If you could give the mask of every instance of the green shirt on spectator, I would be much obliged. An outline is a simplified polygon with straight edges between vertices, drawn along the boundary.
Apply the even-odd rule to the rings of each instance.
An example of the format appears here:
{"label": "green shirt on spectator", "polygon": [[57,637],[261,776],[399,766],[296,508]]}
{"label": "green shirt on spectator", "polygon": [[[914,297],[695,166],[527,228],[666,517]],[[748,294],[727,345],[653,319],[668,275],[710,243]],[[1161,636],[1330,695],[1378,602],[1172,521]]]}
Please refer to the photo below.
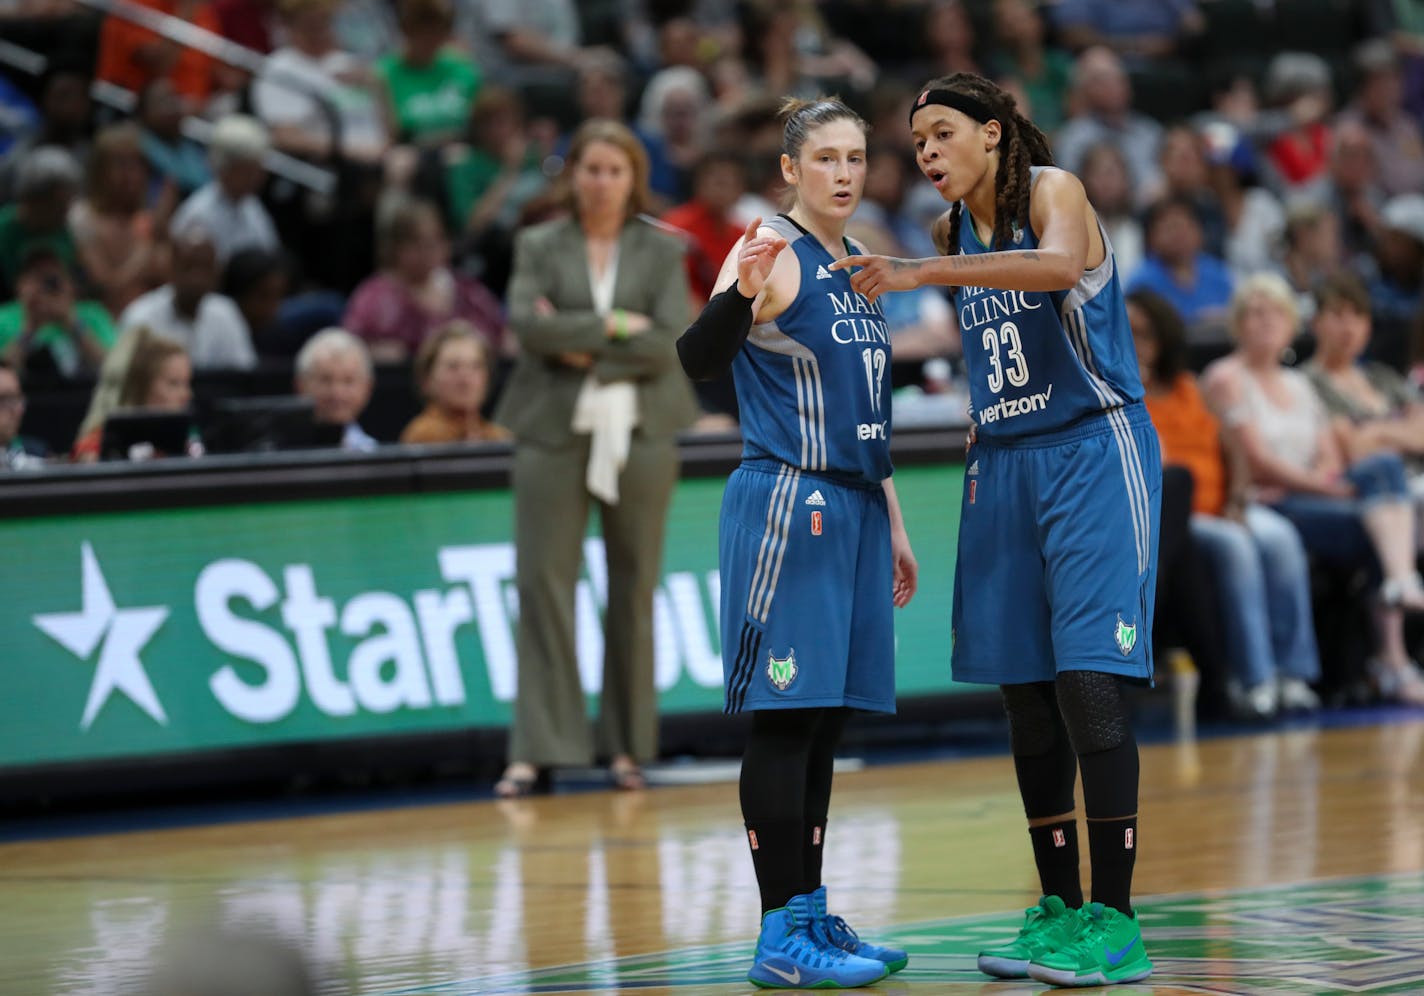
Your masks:
{"label": "green shirt on spectator", "polygon": [[19,273],[25,252],[32,246],[45,245],[53,248],[71,271],[77,269],[77,256],[72,234],[67,226],[49,233],[33,233],[26,230],[18,218],[18,207],[14,203],[0,207],[0,286],[9,286],[12,290]]}
{"label": "green shirt on spectator", "polygon": [[[36,331],[33,341],[36,347],[44,347],[50,351],[59,370],[67,376],[77,372],[81,363],[80,352],[69,331],[57,324],[52,323],[41,327]],[[75,304],[76,321],[83,331],[93,336],[106,350],[112,347],[117,337],[115,326],[108,312],[101,303],[93,301],[80,301]],[[0,307],[0,353],[4,352],[24,330],[24,314],[21,302],[13,301]]]}
{"label": "green shirt on spectator", "polygon": [[474,63],[457,51],[447,48],[438,53],[430,65],[423,67],[410,66],[396,53],[385,55],[377,63],[377,71],[389,88],[400,135],[403,139],[419,143],[427,139],[456,136],[464,132],[473,102],[481,84],[480,74]]}

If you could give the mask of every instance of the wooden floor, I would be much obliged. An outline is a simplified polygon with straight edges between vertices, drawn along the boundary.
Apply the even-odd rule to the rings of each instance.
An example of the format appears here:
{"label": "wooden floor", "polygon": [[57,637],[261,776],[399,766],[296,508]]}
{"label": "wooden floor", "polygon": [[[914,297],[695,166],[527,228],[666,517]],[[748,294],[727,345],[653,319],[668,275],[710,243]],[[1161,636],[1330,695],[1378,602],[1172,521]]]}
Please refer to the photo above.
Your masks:
{"label": "wooden floor", "polygon": [[[739,993],[757,923],[756,894],[740,826],[734,783],[622,793],[584,792],[513,804],[487,801],[143,832],[37,840],[0,846],[0,995],[151,993],[150,971],[186,953],[218,973],[234,974],[213,951],[255,973],[269,952],[244,948],[241,938],[259,932],[287,939],[315,967],[319,992],[360,994],[577,992]],[[1144,748],[1138,892],[1157,975],[1130,992],[1424,992],[1424,718],[1358,727],[1273,733]],[[998,757],[869,767],[838,776],[825,862],[832,905],[865,934],[895,938],[911,951],[911,968],[875,988],[888,993],[1042,992],[1036,983],[993,983],[973,971],[974,946],[1012,930],[1037,892],[1010,760]]]}

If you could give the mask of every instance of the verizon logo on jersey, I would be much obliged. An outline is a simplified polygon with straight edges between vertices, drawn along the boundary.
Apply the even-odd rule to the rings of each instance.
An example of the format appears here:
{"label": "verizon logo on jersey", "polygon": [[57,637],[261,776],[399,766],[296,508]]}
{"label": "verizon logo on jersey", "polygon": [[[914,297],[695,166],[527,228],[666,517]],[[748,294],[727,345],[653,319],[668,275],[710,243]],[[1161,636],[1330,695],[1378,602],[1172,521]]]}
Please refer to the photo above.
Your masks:
{"label": "verizon logo on jersey", "polygon": [[997,403],[976,413],[979,424],[987,424],[1029,413],[1046,409],[1054,387],[1051,383],[1045,391],[1019,398],[1000,398]]}

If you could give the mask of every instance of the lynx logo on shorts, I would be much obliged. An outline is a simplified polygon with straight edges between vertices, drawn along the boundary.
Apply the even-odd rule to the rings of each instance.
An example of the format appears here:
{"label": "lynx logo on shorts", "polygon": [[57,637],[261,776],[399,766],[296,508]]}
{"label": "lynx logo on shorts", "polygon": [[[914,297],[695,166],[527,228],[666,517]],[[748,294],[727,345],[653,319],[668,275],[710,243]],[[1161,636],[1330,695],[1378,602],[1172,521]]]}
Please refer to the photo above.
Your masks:
{"label": "lynx logo on shorts", "polygon": [[822,535],[823,529],[823,513],[819,510],[814,510],[811,514],[811,535],[818,536]]}
{"label": "lynx logo on shorts", "polygon": [[795,658],[793,647],[785,659],[778,659],[769,650],[768,657],[767,674],[770,681],[778,690],[785,691],[794,681],[799,671]]}
{"label": "lynx logo on shorts", "polygon": [[1125,656],[1130,656],[1137,644],[1137,628],[1136,621],[1131,625],[1126,624],[1118,613],[1114,636],[1117,645],[1121,653]]}

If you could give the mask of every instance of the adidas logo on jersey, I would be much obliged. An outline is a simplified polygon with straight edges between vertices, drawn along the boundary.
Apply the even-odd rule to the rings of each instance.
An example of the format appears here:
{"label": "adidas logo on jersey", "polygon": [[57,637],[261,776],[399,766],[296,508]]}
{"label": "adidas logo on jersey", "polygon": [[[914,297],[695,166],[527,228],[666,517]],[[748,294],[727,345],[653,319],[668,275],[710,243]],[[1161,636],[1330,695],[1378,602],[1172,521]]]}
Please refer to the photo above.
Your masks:
{"label": "adidas logo on jersey", "polygon": [[832,274],[822,265],[818,265],[816,276],[816,280],[833,279]]}
{"label": "adidas logo on jersey", "polygon": [[826,506],[826,502],[818,488],[809,496],[805,500],[804,504],[808,506]]}
{"label": "adidas logo on jersey", "polygon": [[971,463],[966,473],[967,476],[979,475],[979,465],[977,459]]}

